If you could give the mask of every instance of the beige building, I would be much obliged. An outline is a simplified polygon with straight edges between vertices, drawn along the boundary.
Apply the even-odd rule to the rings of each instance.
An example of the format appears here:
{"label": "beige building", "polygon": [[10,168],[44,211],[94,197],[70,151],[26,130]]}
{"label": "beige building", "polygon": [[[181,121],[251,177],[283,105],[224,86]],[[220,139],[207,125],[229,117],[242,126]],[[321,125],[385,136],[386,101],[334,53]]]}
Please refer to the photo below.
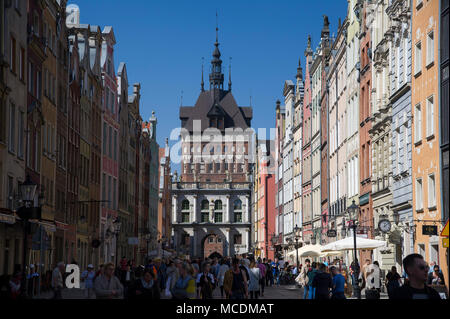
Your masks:
{"label": "beige building", "polygon": [[[372,140],[372,192],[373,204],[374,224],[376,228],[380,220],[387,219],[393,222],[392,201],[392,193],[391,189],[393,184],[391,165],[392,146],[391,145],[391,119],[392,109],[390,104],[389,61],[390,49],[388,39],[391,33],[388,32],[391,26],[391,22],[387,15],[386,10],[389,1],[385,0],[377,3],[374,9],[374,22],[372,30],[373,63],[372,76],[372,127],[369,132]],[[395,245],[389,243],[388,248],[374,250],[373,259],[379,261],[381,269],[390,269],[392,265],[400,269],[400,265],[395,263]],[[374,239],[379,239],[389,241],[388,235],[378,230]]]}
{"label": "beige building", "polygon": [[[24,162],[26,141],[25,137],[27,104],[26,68],[27,52],[27,9],[25,1],[2,1],[0,3],[0,105],[0,275],[7,274],[11,275],[14,270],[14,264],[22,264],[23,231],[22,224],[14,215],[14,211],[20,206],[18,185],[25,180],[25,166]],[[9,6],[5,5],[9,2]]]}
{"label": "beige building", "polygon": [[328,228],[336,231],[337,235],[336,238],[330,238],[330,241],[341,239],[345,237],[343,218],[346,209],[347,187],[347,147],[346,143],[347,125],[347,85],[346,52],[347,45],[346,36],[346,20],[343,25],[339,25],[337,36],[332,48],[328,73],[329,93],[329,125],[328,129],[329,143],[329,192],[330,196],[329,200],[330,206],[329,212],[330,216]]}
{"label": "beige building", "polygon": [[349,0],[348,4],[347,21],[346,25],[347,33],[346,64],[347,78],[346,82],[347,86],[346,94],[347,98],[346,117],[346,130],[347,176],[347,200],[346,207],[350,206],[354,199],[357,205],[359,202],[359,91],[360,89],[358,81],[359,73],[358,67],[360,59],[359,50],[359,35],[360,25],[354,9],[357,4],[358,0]]}

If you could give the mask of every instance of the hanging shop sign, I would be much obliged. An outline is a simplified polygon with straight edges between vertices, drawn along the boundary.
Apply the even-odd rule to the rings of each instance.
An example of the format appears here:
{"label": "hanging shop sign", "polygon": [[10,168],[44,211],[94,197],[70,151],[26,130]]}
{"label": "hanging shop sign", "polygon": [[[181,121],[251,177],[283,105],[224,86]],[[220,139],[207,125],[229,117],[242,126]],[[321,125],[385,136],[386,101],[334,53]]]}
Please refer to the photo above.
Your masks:
{"label": "hanging shop sign", "polygon": [[431,236],[435,235],[439,235],[438,234],[437,226],[433,225],[423,225],[422,228],[422,234],[425,235]]}
{"label": "hanging shop sign", "polygon": [[327,232],[327,237],[336,237],[337,233],[335,229],[329,229]]}

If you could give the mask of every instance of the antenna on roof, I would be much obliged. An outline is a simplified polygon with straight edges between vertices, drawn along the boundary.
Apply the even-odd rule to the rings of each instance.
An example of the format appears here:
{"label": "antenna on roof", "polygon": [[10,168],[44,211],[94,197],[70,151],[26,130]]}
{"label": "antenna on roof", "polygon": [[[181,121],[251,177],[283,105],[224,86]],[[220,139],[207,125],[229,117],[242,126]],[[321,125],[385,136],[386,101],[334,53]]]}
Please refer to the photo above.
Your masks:
{"label": "antenna on roof", "polygon": [[183,98],[183,90],[181,90],[181,97],[180,106],[182,106]]}

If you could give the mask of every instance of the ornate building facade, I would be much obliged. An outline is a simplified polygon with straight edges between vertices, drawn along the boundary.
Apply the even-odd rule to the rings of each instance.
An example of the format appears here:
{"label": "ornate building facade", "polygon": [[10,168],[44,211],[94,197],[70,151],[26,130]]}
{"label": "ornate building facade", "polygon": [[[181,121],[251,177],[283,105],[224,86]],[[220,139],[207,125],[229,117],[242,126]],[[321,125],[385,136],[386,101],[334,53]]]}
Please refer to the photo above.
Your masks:
{"label": "ornate building facade", "polygon": [[[205,91],[202,79],[200,94],[195,105],[191,107],[187,106],[180,107],[182,160],[180,179],[175,172],[172,184],[172,223],[175,249],[179,252],[195,257],[207,257],[211,255],[230,256],[249,252],[251,233],[250,206],[251,184],[249,158],[252,134],[245,130],[250,128],[252,116],[252,107],[238,107],[231,92],[231,77],[228,84],[228,90],[224,90],[221,55],[217,35],[211,64],[210,89]],[[211,134],[219,140],[209,141]]]}

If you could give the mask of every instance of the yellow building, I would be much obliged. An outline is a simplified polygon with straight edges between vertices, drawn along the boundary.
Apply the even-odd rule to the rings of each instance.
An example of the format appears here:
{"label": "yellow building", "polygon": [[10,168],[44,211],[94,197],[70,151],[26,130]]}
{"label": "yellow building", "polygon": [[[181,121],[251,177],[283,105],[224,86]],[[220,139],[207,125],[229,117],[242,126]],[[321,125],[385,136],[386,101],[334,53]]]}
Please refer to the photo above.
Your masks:
{"label": "yellow building", "polygon": [[[418,0],[413,2],[412,15],[412,108],[413,119],[412,138],[413,143],[412,154],[413,194],[413,208],[414,218],[416,222],[414,250],[423,256],[428,263],[435,262],[443,269],[447,270],[447,259],[439,235],[443,227],[440,197],[439,126],[438,118],[439,110],[439,94],[438,90],[439,66],[438,59],[439,55],[438,48],[439,22],[439,1],[432,1]],[[437,235],[428,235],[423,233],[424,225],[437,226]],[[446,284],[448,282],[448,272],[443,270]]]}

